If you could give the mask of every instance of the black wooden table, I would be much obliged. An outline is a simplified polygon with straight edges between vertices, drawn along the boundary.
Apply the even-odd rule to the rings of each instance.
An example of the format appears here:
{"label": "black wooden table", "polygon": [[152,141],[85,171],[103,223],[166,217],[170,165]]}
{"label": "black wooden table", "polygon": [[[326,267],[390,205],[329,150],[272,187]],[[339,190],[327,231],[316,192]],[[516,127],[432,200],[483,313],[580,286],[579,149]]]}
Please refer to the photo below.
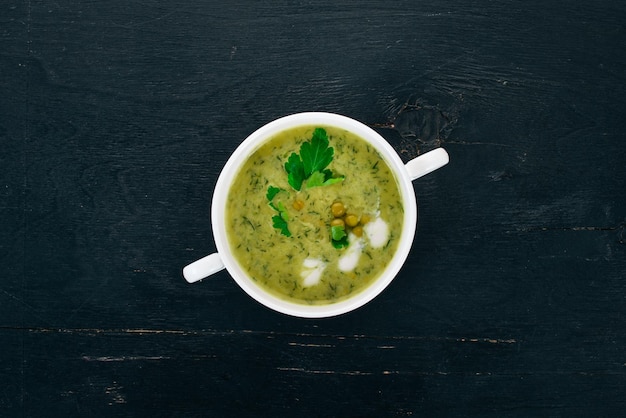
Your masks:
{"label": "black wooden table", "polygon": [[[617,1],[564,2],[495,0],[482,2],[404,1],[323,2],[259,1],[7,1],[0,5],[0,413],[6,417],[182,416],[623,416],[626,405],[626,3]],[[452,157],[450,165],[414,183],[419,207],[418,233],[405,267],[384,294],[356,312],[325,320],[297,319],[270,311],[249,298],[225,272],[191,286],[181,277],[182,266],[215,250],[209,216],[213,187],[228,156],[249,133],[279,116],[302,111],[327,111],[347,115],[376,128],[405,160],[442,145]]]}

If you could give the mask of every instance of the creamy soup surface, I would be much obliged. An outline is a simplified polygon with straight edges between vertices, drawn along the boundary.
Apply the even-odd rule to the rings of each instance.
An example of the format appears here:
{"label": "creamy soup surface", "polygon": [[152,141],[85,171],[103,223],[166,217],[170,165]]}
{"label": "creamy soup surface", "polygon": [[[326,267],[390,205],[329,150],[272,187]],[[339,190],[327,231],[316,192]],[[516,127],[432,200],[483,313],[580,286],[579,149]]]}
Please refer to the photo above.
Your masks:
{"label": "creamy soup surface", "polygon": [[[396,178],[386,163],[376,151],[360,137],[341,129],[328,126],[303,126],[278,133],[257,149],[233,179],[226,204],[226,227],[230,248],[241,267],[266,291],[293,302],[307,304],[326,304],[338,302],[362,290],[374,281],[386,267],[396,250],[402,229],[404,210]],[[303,142],[310,141],[315,129],[323,129],[327,135],[329,146],[333,148],[333,158],[327,168],[338,180],[332,184],[308,188],[305,179],[299,192],[290,185],[285,165],[293,153],[299,153]],[[347,235],[342,238],[343,246],[334,240],[332,225],[339,225]],[[288,231],[289,237],[273,220],[278,216],[284,217],[280,221]],[[269,199],[267,191],[274,188],[274,195]]]}

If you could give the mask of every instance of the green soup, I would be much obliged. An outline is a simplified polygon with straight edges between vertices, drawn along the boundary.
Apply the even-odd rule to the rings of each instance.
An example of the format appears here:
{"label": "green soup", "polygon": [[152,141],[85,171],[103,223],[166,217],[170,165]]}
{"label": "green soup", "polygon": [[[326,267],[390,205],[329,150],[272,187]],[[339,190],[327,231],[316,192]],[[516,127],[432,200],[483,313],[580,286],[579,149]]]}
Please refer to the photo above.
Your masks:
{"label": "green soup", "polygon": [[[268,140],[252,154],[236,175],[230,187],[226,209],[226,224],[228,240],[233,254],[240,265],[258,285],[275,295],[293,302],[307,304],[327,304],[337,302],[364,289],[378,277],[390,261],[397,248],[402,228],[404,209],[397,181],[392,171],[376,150],[363,139],[345,130],[328,126],[303,126],[281,132]],[[327,136],[328,146],[333,148],[331,161],[315,181],[312,176],[302,182],[300,190],[295,190],[286,167],[294,153],[304,155],[301,147],[304,142],[310,141],[316,130],[322,129]],[[315,183],[329,178],[327,184],[308,188]]]}

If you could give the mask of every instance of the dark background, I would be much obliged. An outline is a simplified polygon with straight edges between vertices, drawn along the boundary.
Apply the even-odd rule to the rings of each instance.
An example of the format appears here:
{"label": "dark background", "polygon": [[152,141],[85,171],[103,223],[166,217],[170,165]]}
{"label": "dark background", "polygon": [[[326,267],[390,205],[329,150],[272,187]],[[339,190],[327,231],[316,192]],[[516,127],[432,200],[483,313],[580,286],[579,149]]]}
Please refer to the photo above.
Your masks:
{"label": "dark background", "polygon": [[[9,417],[82,416],[620,416],[626,407],[626,32],[626,3],[618,1],[306,1],[8,1],[0,5],[0,415]],[[376,128],[406,160],[441,145],[451,156],[450,165],[414,183],[419,207],[419,230],[405,267],[384,294],[357,311],[333,319],[309,320],[287,317],[264,308],[243,293],[225,271],[192,286],[181,278],[182,266],[214,250],[209,214],[213,186],[229,155],[248,134],[274,118],[301,111],[329,111],[347,115]]]}

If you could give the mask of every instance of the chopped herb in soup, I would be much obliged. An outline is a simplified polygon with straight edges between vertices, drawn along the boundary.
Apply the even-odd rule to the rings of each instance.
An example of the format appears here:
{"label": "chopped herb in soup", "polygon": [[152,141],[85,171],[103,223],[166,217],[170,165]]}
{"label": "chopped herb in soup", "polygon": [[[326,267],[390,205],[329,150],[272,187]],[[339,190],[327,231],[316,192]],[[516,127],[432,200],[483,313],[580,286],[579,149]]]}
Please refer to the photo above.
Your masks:
{"label": "chopped herb in soup", "polygon": [[302,126],[278,133],[255,151],[234,178],[229,191],[226,211],[227,233],[231,250],[241,266],[261,287],[278,296],[293,302],[311,304],[325,304],[337,302],[362,290],[374,281],[386,267],[396,250],[402,229],[404,211],[396,179],[387,164],[373,147],[356,135],[336,127]]}

